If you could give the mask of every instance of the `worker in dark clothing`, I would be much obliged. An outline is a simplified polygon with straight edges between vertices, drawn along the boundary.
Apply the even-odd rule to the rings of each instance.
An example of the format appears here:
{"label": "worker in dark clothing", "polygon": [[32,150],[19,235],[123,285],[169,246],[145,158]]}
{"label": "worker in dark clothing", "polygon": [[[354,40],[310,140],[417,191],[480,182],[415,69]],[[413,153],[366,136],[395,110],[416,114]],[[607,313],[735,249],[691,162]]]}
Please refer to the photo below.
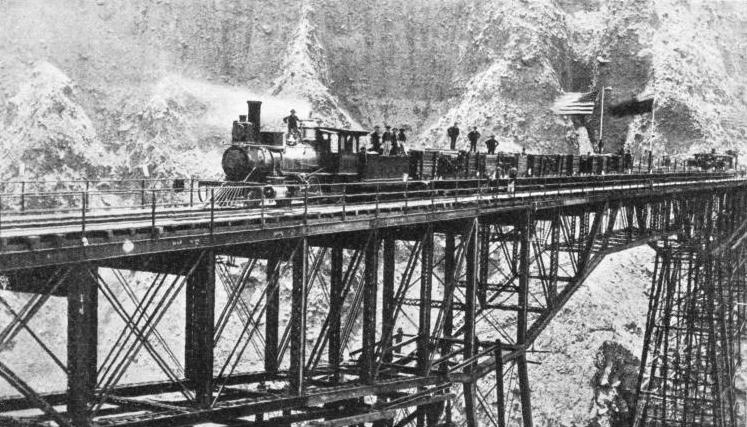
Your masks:
{"label": "worker in dark clothing", "polygon": [[626,173],[630,173],[632,172],[633,164],[633,160],[632,155],[629,149],[625,151],[624,160],[624,168]]}
{"label": "worker in dark clothing", "polygon": [[299,139],[300,139],[299,120],[294,109],[292,109],[289,116],[287,116],[282,120],[287,124],[288,132],[288,136],[292,135]]}
{"label": "worker in dark clothing", "polygon": [[407,154],[406,143],[407,138],[404,132],[404,128],[400,128],[397,137],[399,151],[401,155],[405,155]]}
{"label": "worker in dark clothing", "polygon": [[455,122],[453,126],[448,128],[447,131],[447,135],[450,139],[450,149],[452,150],[456,150],[456,142],[460,132],[457,121]]}
{"label": "worker in dark clothing", "polygon": [[370,149],[373,151],[381,153],[381,138],[379,125],[374,127],[374,133],[373,131],[370,135]]}
{"label": "worker in dark clothing", "polygon": [[[396,137],[393,137],[390,150],[389,153],[390,156],[397,156],[401,154],[401,150],[399,145],[397,142]],[[396,129],[393,129],[393,135],[396,131]]]}
{"label": "worker in dark clothing", "polygon": [[470,143],[470,152],[477,152],[477,142],[478,142],[481,135],[478,131],[477,127],[473,127],[473,130],[469,132],[467,136]]}
{"label": "worker in dark clothing", "polygon": [[495,154],[495,151],[498,144],[497,140],[495,139],[495,135],[491,135],[485,142],[487,147],[488,153],[489,154]]}

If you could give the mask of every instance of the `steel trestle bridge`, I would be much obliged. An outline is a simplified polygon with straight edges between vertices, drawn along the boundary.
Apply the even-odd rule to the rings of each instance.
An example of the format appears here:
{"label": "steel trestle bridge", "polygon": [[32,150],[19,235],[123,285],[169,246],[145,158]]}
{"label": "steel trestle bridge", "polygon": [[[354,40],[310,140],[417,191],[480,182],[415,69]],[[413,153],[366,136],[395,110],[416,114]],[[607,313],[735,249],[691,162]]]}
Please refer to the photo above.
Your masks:
{"label": "steel trestle bridge", "polygon": [[[0,375],[16,392],[0,399],[0,425],[120,426],[193,425],[210,422],[226,425],[412,425],[533,425],[527,355],[534,341],[606,255],[645,244],[656,251],[638,390],[631,422],[639,426],[736,426],[739,418],[735,384],[747,297],[747,179],[729,172],[682,172],[519,179],[510,193],[506,181],[455,180],[447,183],[415,182],[393,190],[384,183],[361,190],[353,183],[301,188],[286,202],[234,196],[245,189],[236,185],[207,190],[188,181],[74,182],[54,190],[30,183],[4,183],[0,195],[0,301],[5,312],[0,330]],[[10,363],[10,352],[37,353],[63,380],[40,391],[33,373]],[[59,301],[67,305],[65,351],[47,342],[61,327],[41,317],[45,307]],[[153,380],[146,382],[127,380],[145,368],[137,359],[147,359]],[[173,337],[173,318],[183,333]],[[103,312],[117,320],[100,323]]]}

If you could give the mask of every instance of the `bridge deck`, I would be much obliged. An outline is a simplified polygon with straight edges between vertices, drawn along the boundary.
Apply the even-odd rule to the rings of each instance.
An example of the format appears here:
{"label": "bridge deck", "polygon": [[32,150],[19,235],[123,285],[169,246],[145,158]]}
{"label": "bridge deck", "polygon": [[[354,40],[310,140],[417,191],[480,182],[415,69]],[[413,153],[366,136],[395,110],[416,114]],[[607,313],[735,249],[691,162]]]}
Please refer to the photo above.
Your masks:
{"label": "bridge deck", "polygon": [[[162,206],[155,209],[99,210],[84,214],[5,214],[0,220],[0,271],[97,259],[112,258],[158,252],[171,252],[211,246],[231,245],[296,237],[303,235],[320,235],[368,229],[373,225],[387,227],[456,219],[528,208],[541,209],[588,204],[613,199],[628,199],[743,185],[747,182],[740,177],[705,175],[694,175],[671,182],[657,182],[653,178],[624,181],[616,180],[591,186],[545,185],[543,189],[523,190],[519,187],[515,193],[498,192],[495,188],[437,190],[405,193],[399,192],[382,192],[372,195],[371,201],[351,203],[344,201],[358,196],[337,197],[323,196],[320,204],[309,198],[307,204],[300,200],[288,207],[280,207],[266,203],[254,208]],[[133,243],[132,251],[124,251],[122,245],[126,240]]]}

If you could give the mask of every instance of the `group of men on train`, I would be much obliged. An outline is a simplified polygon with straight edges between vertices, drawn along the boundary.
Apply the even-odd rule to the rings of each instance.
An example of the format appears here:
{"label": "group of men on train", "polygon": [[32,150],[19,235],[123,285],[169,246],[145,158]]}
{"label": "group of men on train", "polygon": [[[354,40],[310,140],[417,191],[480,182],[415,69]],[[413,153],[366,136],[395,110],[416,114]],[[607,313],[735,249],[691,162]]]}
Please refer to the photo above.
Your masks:
{"label": "group of men on train", "polygon": [[[393,128],[389,125],[385,125],[385,130],[382,135],[380,126],[374,126],[374,131],[369,134],[370,141],[369,152],[374,152],[386,156],[407,155],[407,149],[406,145],[407,139],[404,128]],[[299,127],[300,120],[295,114],[295,110],[291,110],[291,114],[283,119],[287,125],[289,135],[300,136]],[[469,142],[469,152],[478,152],[477,145],[482,136],[477,127],[473,127],[471,131],[466,135]],[[460,130],[456,121],[446,132],[449,140],[451,150],[456,150],[457,141],[460,134]],[[484,141],[488,154],[495,154],[498,143],[494,134]]]}

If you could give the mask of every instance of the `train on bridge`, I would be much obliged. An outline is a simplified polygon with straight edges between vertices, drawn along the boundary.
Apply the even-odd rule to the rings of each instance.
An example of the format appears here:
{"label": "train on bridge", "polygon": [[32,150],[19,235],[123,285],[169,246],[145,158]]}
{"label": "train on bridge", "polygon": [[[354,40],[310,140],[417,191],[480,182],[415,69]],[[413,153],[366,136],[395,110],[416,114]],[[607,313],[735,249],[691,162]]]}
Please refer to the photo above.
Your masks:
{"label": "train on bridge", "polygon": [[[311,120],[300,120],[299,134],[261,130],[261,101],[248,101],[248,115],[241,115],[233,124],[232,139],[221,160],[226,182],[204,181],[200,183],[203,188],[230,187],[234,197],[274,199],[279,202],[297,196],[303,187],[316,195],[335,190],[335,184],[358,183],[356,191],[367,192],[365,183],[399,192],[405,181],[414,189],[434,182],[436,187],[449,188],[455,181],[473,180],[476,186],[486,182],[498,188],[513,189],[512,180],[526,178],[561,179],[565,177],[680,171],[727,171],[736,169],[736,155],[732,151],[726,154],[706,153],[697,155],[679,164],[666,157],[655,163],[651,155],[635,162],[630,153],[577,155],[569,154],[485,153],[438,149],[411,149],[407,154],[386,156],[366,150],[363,138],[369,135],[368,131],[328,127]],[[235,188],[246,188],[242,192]]]}

